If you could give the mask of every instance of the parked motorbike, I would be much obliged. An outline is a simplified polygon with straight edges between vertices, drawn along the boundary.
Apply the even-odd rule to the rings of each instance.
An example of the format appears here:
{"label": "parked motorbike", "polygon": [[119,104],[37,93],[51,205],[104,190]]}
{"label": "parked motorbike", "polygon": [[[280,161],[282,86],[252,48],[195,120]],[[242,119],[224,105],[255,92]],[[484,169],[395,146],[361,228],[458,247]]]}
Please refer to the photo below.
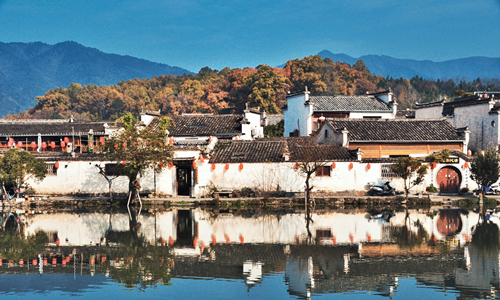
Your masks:
{"label": "parked motorbike", "polygon": [[370,190],[368,191],[368,195],[373,196],[391,196],[395,195],[395,188],[390,185],[389,181],[384,180],[374,183],[368,183],[370,187]]}

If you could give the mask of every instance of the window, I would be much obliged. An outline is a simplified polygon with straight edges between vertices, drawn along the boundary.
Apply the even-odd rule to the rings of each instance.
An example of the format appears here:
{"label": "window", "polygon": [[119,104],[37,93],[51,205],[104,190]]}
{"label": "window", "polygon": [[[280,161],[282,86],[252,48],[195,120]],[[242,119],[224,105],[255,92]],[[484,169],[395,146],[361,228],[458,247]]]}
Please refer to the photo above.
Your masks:
{"label": "window", "polygon": [[330,229],[317,229],[316,232],[316,237],[321,238],[328,238],[332,237],[332,234]]}
{"label": "window", "polygon": [[398,178],[398,176],[389,169],[394,165],[390,164],[382,164],[381,169],[381,177],[384,178]]}
{"label": "window", "polygon": [[325,176],[330,176],[331,172],[331,166],[320,166],[316,171],[316,176],[322,176],[327,177]]}
{"label": "window", "polygon": [[55,163],[48,163],[46,164],[47,166],[47,176],[57,176],[57,168],[55,168]]}
{"label": "window", "polygon": [[324,135],[325,139],[328,138],[328,130],[325,129],[325,131]]}
{"label": "window", "polygon": [[491,124],[492,127],[496,127],[496,122],[494,121],[492,121]]}

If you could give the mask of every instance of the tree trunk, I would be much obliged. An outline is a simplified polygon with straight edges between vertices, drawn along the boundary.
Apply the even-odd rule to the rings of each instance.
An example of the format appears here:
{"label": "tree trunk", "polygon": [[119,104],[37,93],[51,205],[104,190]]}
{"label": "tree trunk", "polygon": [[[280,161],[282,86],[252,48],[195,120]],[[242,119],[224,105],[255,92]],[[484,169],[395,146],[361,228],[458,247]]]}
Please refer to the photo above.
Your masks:
{"label": "tree trunk", "polygon": [[133,173],[129,178],[129,191],[130,203],[132,203],[132,204],[137,202],[137,192],[140,191],[141,187],[140,185],[140,181],[137,177],[138,173]]}

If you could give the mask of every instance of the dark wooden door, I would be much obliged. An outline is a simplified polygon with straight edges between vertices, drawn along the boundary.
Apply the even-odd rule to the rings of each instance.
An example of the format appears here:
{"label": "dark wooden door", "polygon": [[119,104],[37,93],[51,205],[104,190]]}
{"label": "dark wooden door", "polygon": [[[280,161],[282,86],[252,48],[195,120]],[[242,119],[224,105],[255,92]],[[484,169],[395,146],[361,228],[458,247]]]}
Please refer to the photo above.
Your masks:
{"label": "dark wooden door", "polygon": [[192,183],[191,174],[191,168],[190,167],[182,166],[178,166],[177,169],[176,180],[177,178],[177,195],[180,196],[190,196],[190,191]]}
{"label": "dark wooden door", "polygon": [[449,167],[446,167],[442,168],[438,171],[436,179],[439,186],[440,192],[441,193],[457,193],[459,192],[460,182],[460,176],[456,170],[456,169]]}

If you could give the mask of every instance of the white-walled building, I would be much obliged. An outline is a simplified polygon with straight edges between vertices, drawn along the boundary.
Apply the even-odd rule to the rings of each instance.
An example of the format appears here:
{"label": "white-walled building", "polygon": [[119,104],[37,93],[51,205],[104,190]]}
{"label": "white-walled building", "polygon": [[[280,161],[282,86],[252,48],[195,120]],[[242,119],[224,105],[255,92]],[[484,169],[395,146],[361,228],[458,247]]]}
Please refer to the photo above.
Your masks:
{"label": "white-walled building", "polygon": [[500,98],[494,98],[499,93],[476,93],[472,96],[461,98],[456,98],[454,101],[448,102],[443,101],[423,104],[417,104],[415,112],[415,118],[420,119],[437,118],[446,117],[451,124],[457,128],[466,127],[471,131],[470,136],[469,149],[475,151],[493,148],[497,149],[500,142],[500,133],[498,129],[500,118],[499,114],[500,108]]}
{"label": "white-walled building", "polygon": [[325,118],[342,118],[365,119],[391,119],[396,117],[397,111],[397,104],[392,99],[392,90],[359,96],[311,96],[309,91],[305,91],[296,93],[289,93],[287,96],[287,103],[283,111],[285,123],[284,137],[299,136],[308,136],[314,131],[318,129],[321,122]]}

